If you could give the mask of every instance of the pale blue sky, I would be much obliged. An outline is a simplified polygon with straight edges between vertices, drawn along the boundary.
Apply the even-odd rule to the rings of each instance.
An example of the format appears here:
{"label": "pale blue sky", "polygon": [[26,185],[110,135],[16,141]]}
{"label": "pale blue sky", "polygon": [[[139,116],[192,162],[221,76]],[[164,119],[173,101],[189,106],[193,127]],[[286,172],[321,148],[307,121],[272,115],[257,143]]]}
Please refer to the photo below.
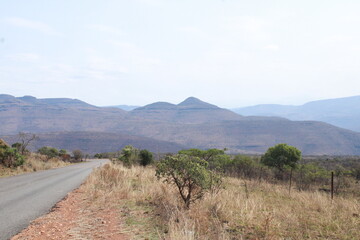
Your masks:
{"label": "pale blue sky", "polygon": [[316,0],[291,1],[287,0],[126,0],[0,0],[0,92],[17,96],[32,95],[39,98],[52,97],[64,97],[77,98],[99,106],[121,104],[142,105],[157,101],[177,103],[190,96],[194,96],[222,107],[236,107],[264,103],[301,104],[311,100],[360,95],[360,1]]}

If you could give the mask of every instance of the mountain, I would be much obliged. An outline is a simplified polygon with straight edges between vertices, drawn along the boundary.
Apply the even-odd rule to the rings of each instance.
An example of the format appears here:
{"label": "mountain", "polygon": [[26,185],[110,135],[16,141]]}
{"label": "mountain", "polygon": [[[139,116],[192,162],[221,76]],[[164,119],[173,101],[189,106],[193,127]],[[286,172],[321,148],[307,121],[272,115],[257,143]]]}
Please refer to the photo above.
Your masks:
{"label": "mountain", "polygon": [[287,118],[291,120],[309,120],[322,121],[340,127],[360,132],[360,96],[354,96],[343,98],[323,100],[310,102],[300,106],[279,105],[271,104],[258,105],[254,106],[233,109],[234,112],[247,116],[275,116]]}
{"label": "mountain", "polygon": [[97,107],[75,99],[38,99],[30,96],[18,98],[8,95],[0,95],[0,137],[9,140],[3,136],[15,135],[20,131],[36,133],[43,139],[38,144],[43,145],[50,145],[63,148],[79,148],[91,152],[103,152],[109,150],[119,149],[125,144],[132,144],[136,146],[146,146],[155,151],[175,151],[181,148],[195,147],[200,148],[228,148],[230,153],[263,153],[269,147],[277,143],[287,143],[297,147],[306,155],[321,154],[336,155],[360,155],[360,133],[336,127],[326,123],[315,121],[291,121],[287,119],[278,117],[245,117],[192,97],[178,104],[159,102],[147,105],[128,112],[117,108]]}
{"label": "mountain", "polygon": [[127,118],[127,112],[123,110],[115,108],[104,108],[96,107],[76,99],[57,98],[47,99],[39,99],[29,96],[21,97],[17,98],[9,95],[0,95],[0,134],[13,134],[20,131],[31,132],[48,132],[71,131],[78,131],[82,129],[89,131],[100,131],[115,128],[117,124]]}
{"label": "mountain", "polygon": [[135,109],[140,107],[141,106],[126,105],[118,105],[114,106],[109,106],[113,108],[117,108],[127,111],[131,111]]}
{"label": "mountain", "polygon": [[185,100],[177,105],[165,102],[159,102],[147,105],[143,107],[137,108],[130,112],[131,115],[141,118],[165,121],[169,122],[184,123],[188,124],[205,123],[221,121],[230,120],[238,120],[242,117],[230,111],[202,101],[194,97],[190,97]]}
{"label": "mountain", "polygon": [[[140,149],[147,149],[155,153],[176,152],[187,147],[176,143],[157,140],[149,138],[116,133],[86,132],[59,132],[57,133],[42,133],[38,134],[40,140],[32,142],[30,149],[34,151],[44,146],[50,146],[59,149],[65,149],[71,152],[76,149],[79,149],[86,153],[91,154],[106,152],[114,152],[118,151],[127,145],[131,145]],[[6,141],[12,144],[18,141],[18,135],[3,136]]]}

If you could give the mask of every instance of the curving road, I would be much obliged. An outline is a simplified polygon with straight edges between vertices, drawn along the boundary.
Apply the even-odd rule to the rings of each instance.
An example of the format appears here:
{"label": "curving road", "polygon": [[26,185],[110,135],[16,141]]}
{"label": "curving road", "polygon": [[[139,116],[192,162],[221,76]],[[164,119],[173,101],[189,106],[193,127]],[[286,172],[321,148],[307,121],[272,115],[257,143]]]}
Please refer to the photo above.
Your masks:
{"label": "curving road", "polygon": [[67,193],[77,188],[93,170],[95,168],[107,162],[109,160],[92,160],[88,162],[74,165],[61,168],[4,178],[0,178],[0,240],[4,240],[8,239],[28,226],[31,221],[46,213],[59,201],[65,197]]}

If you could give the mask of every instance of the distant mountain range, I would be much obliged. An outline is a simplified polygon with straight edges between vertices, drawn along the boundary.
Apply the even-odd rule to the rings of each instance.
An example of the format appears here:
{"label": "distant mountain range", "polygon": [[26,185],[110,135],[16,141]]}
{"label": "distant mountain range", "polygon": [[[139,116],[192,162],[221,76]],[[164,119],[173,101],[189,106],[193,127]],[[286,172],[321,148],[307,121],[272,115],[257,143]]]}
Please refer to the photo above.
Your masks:
{"label": "distant mountain range", "polygon": [[[186,147],[176,143],[167,142],[144,137],[134,136],[118,133],[87,132],[59,132],[57,133],[42,133],[36,134],[39,136],[39,140],[32,143],[29,148],[34,151],[44,146],[51,146],[60,149],[66,149],[70,151],[76,149],[80,149],[88,154],[92,154],[106,152],[114,152],[119,150],[128,145],[133,145],[140,149],[150,149],[155,153],[176,152]],[[9,136],[2,136],[6,142],[13,143],[18,141],[18,135],[13,135]]]}
{"label": "distant mountain range", "polygon": [[232,109],[236,113],[246,116],[270,116],[283,117],[292,120],[309,120],[322,121],[340,127],[360,132],[360,96],[353,96],[355,97],[350,97],[334,99],[322,100],[310,102],[300,106],[299,106],[268,104],[259,105],[247,107]]}
{"label": "distant mountain range", "polygon": [[15,136],[20,131],[37,133],[41,139],[36,146],[48,145],[69,150],[79,148],[89,153],[119,150],[128,143],[140,148],[146,148],[155,152],[173,152],[187,147],[208,148],[228,148],[231,153],[263,153],[269,147],[277,143],[286,143],[296,146],[305,154],[354,155],[360,154],[360,133],[336,127],[326,123],[313,121],[291,121],[284,118],[274,117],[244,117],[233,112],[202,101],[196,98],[191,97],[178,104],[159,102],[151,104],[129,111],[125,111],[118,108],[97,107],[75,99],[39,99],[29,96],[17,98],[9,95],[0,95],[0,136],[11,143],[17,140]]}
{"label": "distant mountain range", "polygon": [[131,111],[135,109],[140,107],[141,106],[126,105],[114,105],[116,106],[111,106],[109,107],[117,108],[127,111]]}

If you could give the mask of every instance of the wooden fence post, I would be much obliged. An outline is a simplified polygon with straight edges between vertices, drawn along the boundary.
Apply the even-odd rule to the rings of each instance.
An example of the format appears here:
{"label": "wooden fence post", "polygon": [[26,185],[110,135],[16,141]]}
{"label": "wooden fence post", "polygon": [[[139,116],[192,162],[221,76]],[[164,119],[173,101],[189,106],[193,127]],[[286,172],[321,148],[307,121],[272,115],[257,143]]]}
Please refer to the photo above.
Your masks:
{"label": "wooden fence post", "polygon": [[331,199],[333,199],[334,193],[334,173],[332,170],[331,175]]}

